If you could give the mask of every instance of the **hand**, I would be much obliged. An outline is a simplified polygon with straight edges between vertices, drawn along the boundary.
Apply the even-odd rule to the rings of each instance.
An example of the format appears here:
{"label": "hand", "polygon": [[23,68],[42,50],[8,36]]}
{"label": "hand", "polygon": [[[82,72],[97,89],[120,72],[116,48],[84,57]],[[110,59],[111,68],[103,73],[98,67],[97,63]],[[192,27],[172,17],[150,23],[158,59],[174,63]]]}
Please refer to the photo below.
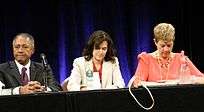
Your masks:
{"label": "hand", "polygon": [[80,86],[80,91],[86,91],[87,90],[87,86]]}
{"label": "hand", "polygon": [[21,86],[19,91],[21,95],[22,94],[28,94],[38,92],[40,92],[44,90],[44,87],[42,86],[41,85],[38,81],[29,81],[31,82],[27,82],[29,83],[24,86]]}
{"label": "hand", "polygon": [[135,76],[135,80],[133,82],[133,87],[138,88],[140,85],[141,87],[141,81],[139,77],[137,76]]}
{"label": "hand", "polygon": [[193,77],[192,78],[192,83],[195,84],[204,84],[204,77],[201,77],[195,76]]}

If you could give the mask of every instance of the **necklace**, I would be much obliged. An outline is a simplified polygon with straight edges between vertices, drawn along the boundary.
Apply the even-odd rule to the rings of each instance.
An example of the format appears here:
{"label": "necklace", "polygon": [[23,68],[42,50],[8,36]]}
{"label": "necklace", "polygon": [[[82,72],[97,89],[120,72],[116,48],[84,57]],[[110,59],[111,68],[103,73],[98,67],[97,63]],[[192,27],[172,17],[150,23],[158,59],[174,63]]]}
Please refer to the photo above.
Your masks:
{"label": "necklace", "polygon": [[156,52],[155,55],[156,59],[160,69],[160,72],[161,80],[167,80],[168,78],[168,76],[169,66],[172,59],[171,54],[170,52],[170,56],[166,59],[164,59],[160,57],[158,52]]}

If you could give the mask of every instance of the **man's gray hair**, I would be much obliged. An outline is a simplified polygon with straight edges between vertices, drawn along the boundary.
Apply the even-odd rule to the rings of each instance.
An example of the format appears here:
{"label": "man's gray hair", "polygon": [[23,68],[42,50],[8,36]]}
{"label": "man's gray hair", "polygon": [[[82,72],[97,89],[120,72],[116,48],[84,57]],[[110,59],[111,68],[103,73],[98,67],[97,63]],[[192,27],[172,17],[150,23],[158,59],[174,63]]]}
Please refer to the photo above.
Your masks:
{"label": "man's gray hair", "polygon": [[16,35],[13,40],[13,46],[15,41],[19,36],[20,36],[24,38],[28,38],[30,41],[33,48],[34,48],[34,40],[33,36],[28,33],[20,33]]}

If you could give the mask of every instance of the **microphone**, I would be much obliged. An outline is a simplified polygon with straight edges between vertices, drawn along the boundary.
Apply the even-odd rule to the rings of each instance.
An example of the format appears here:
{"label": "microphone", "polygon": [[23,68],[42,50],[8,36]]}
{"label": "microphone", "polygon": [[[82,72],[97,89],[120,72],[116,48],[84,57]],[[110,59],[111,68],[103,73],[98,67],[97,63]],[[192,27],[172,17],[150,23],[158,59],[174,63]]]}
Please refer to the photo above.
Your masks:
{"label": "microphone", "polygon": [[44,53],[41,53],[40,56],[42,59],[43,66],[46,68],[48,67],[48,63],[46,57]]}
{"label": "microphone", "polygon": [[47,92],[48,82],[47,81],[48,67],[48,63],[46,57],[44,53],[41,53],[40,56],[42,58],[42,62],[44,67],[44,73],[43,71],[44,75],[44,88],[45,86],[44,91]]}

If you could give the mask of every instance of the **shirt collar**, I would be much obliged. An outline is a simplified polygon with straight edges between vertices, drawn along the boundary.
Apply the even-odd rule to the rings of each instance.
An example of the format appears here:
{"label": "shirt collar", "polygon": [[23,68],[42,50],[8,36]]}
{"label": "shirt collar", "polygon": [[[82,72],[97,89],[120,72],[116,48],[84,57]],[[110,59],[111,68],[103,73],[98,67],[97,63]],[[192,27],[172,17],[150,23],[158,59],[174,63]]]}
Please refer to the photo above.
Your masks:
{"label": "shirt collar", "polygon": [[21,73],[21,69],[24,67],[28,69],[26,70],[29,70],[31,63],[30,59],[27,64],[24,66],[21,64],[16,60],[14,60],[18,68],[20,73]]}

